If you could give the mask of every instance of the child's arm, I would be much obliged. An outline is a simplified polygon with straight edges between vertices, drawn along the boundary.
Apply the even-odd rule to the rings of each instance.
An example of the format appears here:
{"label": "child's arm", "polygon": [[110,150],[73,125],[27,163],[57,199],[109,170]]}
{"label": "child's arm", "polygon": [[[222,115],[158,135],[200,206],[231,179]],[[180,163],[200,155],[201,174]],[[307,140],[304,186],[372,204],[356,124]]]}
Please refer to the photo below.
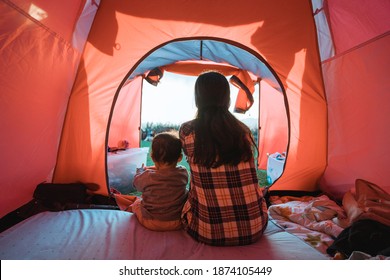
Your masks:
{"label": "child's arm", "polygon": [[136,168],[136,174],[138,174],[142,173],[146,170],[156,170],[156,167],[154,166],[145,166],[143,163],[142,166],[140,168]]}
{"label": "child's arm", "polygon": [[146,172],[149,170],[154,168],[152,167],[147,167],[142,164],[143,165],[139,168],[136,168],[136,173],[134,176],[133,183],[133,187],[135,187],[137,191],[143,192],[144,191],[144,187],[148,185],[149,179],[149,172]]}
{"label": "child's arm", "polygon": [[136,168],[136,175],[143,173],[146,169],[145,168],[144,164],[141,164],[143,165],[139,168]]}
{"label": "child's arm", "polygon": [[148,166],[144,167],[145,169],[146,171],[146,169],[151,170],[156,170],[156,167],[154,166]]}

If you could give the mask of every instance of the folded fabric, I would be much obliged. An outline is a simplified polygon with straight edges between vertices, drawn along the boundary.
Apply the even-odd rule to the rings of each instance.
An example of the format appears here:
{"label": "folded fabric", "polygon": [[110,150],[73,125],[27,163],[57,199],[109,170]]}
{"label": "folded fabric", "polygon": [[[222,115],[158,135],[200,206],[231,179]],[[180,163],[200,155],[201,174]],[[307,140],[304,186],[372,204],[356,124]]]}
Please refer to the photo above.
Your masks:
{"label": "folded fabric", "polygon": [[356,221],[366,219],[374,220],[390,227],[390,194],[389,194],[377,185],[361,179],[357,179],[355,183],[355,189],[348,192],[344,195],[342,203],[343,207],[347,214],[347,219],[338,218],[335,222],[345,228],[349,226]]}
{"label": "folded fabric", "polygon": [[130,206],[138,199],[140,199],[136,196],[128,195],[117,194],[114,194],[114,197],[119,208],[123,211],[128,211],[128,209],[130,209]]}

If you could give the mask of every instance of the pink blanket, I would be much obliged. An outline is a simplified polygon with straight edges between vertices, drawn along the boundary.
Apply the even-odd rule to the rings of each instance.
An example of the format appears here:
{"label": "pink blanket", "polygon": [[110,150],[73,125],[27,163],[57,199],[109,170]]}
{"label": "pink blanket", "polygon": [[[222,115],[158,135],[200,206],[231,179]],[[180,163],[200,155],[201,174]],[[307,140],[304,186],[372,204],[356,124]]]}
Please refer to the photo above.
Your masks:
{"label": "pink blanket", "polygon": [[269,216],[273,219],[287,231],[297,236],[321,252],[326,254],[326,250],[333,242],[333,238],[338,236],[343,229],[336,223],[336,219],[340,218],[345,219],[346,215],[344,209],[331,200],[325,195],[314,197],[307,196],[299,198],[286,196],[282,197],[272,197],[271,200],[272,204],[269,209]]}

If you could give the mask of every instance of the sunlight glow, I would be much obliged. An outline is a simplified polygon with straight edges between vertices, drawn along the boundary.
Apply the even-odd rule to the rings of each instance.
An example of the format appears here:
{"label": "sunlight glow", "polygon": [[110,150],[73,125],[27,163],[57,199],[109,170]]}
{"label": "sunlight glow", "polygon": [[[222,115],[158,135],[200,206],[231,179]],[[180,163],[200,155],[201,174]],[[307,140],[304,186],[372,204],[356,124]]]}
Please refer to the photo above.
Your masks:
{"label": "sunlight glow", "polygon": [[28,12],[30,16],[39,21],[40,21],[48,17],[48,16],[47,12],[37,6],[33,4],[31,4]]}
{"label": "sunlight glow", "polygon": [[[197,110],[194,99],[194,85],[197,77],[178,75],[166,72],[157,87],[151,85],[144,80],[142,100],[141,119],[142,124],[151,123],[174,124],[180,124],[194,118]],[[254,99],[255,101],[252,107],[244,114],[233,113],[236,117],[251,127],[257,127],[257,120],[259,115],[258,108],[258,84],[255,88]],[[231,106],[230,111],[233,112],[234,103],[237,96],[238,89],[231,84]]]}

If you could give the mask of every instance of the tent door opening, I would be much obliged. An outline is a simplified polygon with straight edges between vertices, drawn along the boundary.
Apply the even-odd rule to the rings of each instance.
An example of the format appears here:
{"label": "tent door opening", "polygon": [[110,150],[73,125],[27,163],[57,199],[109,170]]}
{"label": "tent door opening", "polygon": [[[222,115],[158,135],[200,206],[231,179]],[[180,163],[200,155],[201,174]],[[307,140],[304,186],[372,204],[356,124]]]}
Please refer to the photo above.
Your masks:
{"label": "tent door opening", "polygon": [[[156,108],[163,110],[156,114],[156,123],[164,119],[164,115],[170,113],[176,114],[178,119],[181,114],[177,104],[183,105],[183,101],[176,102],[178,97],[168,98],[157,91],[166,83],[162,77],[162,83],[155,88],[157,92],[154,99],[147,100],[145,89],[152,87],[144,78],[154,69],[160,69],[166,77],[182,75],[188,88],[182,95],[189,99],[191,104],[186,104],[190,109],[184,110],[197,112],[193,100],[193,86],[198,74],[205,70],[217,70],[230,77],[232,72],[242,80],[246,77],[253,83],[252,95],[258,98],[250,107],[249,111],[242,110],[240,115],[244,116],[253,115],[253,110],[257,111],[250,124],[257,139],[259,152],[257,156],[260,181],[262,186],[267,186],[273,183],[282,173],[284,165],[280,165],[282,169],[278,175],[273,177],[273,181],[267,181],[267,170],[268,156],[277,153],[286,153],[288,144],[288,130],[285,100],[283,96],[283,92],[277,77],[273,74],[272,69],[257,56],[245,49],[222,41],[208,40],[184,40],[168,43],[153,50],[138,65],[135,69],[130,71],[121,88],[112,109],[107,141],[108,148],[119,146],[121,141],[125,140],[128,144],[124,151],[120,151],[114,154],[107,152],[107,179],[110,193],[116,189],[125,194],[134,191],[132,184],[132,178],[135,173],[136,164],[148,163],[148,143],[144,141],[152,131],[151,126],[152,121],[143,121],[147,103],[157,104]],[[183,87],[183,82],[177,82],[169,85],[167,91]],[[156,95],[158,94],[174,106],[170,108],[165,107]],[[185,119],[181,119],[176,125],[166,123],[165,128],[178,129],[179,125]],[[237,96],[231,96],[232,110],[237,109]],[[194,118],[186,114],[187,120]],[[131,154],[126,156],[125,152]]]}

